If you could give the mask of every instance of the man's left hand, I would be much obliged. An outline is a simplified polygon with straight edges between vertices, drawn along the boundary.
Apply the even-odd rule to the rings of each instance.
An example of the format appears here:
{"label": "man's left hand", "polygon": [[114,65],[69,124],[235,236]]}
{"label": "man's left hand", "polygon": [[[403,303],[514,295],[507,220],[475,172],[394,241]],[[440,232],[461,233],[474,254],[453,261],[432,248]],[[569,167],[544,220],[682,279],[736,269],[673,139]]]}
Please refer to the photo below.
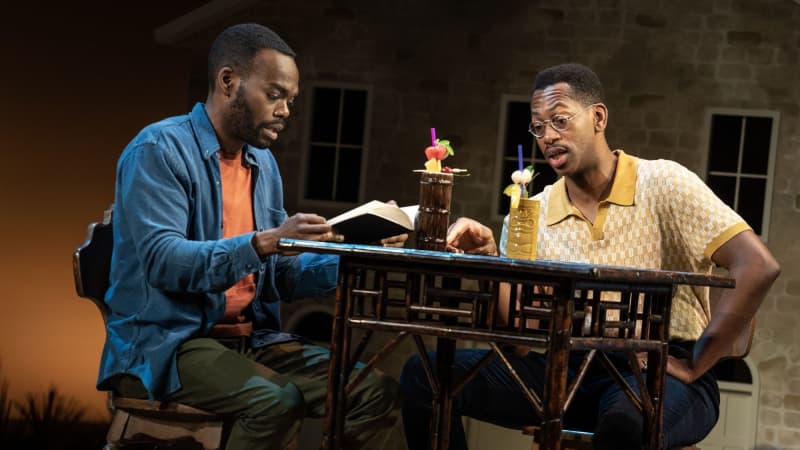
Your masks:
{"label": "man's left hand", "polygon": [[670,355],[667,360],[667,374],[671,375],[686,384],[689,384],[695,381],[700,375],[695,374],[695,370],[691,367],[691,361],[687,359],[676,358]]}
{"label": "man's left hand", "polygon": [[381,239],[379,242],[381,246],[388,247],[403,247],[405,243],[408,238],[408,234],[403,234],[399,235]]}

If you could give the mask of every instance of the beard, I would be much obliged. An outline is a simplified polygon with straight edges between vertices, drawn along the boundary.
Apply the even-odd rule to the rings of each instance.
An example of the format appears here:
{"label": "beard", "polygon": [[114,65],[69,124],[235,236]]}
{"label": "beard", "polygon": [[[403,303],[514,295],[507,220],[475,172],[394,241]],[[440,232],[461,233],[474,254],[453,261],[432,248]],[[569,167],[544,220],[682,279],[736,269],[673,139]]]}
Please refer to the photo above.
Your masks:
{"label": "beard", "polygon": [[272,143],[271,139],[261,134],[261,129],[269,124],[256,125],[253,111],[245,99],[244,84],[239,86],[232,103],[231,108],[230,118],[233,136],[241,140],[247,144],[260,149],[265,149]]}

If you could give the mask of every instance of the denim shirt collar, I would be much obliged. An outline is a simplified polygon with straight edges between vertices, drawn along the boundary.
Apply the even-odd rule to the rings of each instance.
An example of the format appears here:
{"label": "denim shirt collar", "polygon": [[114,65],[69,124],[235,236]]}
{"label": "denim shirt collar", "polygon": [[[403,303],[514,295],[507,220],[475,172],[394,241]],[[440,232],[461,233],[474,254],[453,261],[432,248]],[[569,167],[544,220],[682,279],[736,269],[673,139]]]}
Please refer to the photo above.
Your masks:
{"label": "denim shirt collar", "polygon": [[[221,148],[214,128],[203,103],[197,102],[189,114],[192,126],[195,130],[200,151],[204,159],[208,159],[216,156]],[[258,165],[256,157],[253,153],[257,150],[248,144],[245,144],[243,150],[243,158],[248,165]]]}

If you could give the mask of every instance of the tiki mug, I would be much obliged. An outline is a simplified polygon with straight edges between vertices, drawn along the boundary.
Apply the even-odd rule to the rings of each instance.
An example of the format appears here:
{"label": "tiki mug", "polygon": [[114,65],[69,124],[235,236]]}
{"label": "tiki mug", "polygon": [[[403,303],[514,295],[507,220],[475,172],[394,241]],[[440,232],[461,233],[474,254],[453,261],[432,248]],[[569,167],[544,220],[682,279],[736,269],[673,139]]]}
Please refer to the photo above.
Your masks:
{"label": "tiki mug", "polygon": [[510,208],[506,251],[506,256],[510,258],[535,260],[536,258],[538,227],[540,204],[538,200],[527,198],[520,198],[519,203],[517,208]]}
{"label": "tiki mug", "polygon": [[420,172],[420,189],[416,236],[416,249],[444,251],[446,246],[446,237],[449,224],[450,208],[453,184],[453,173],[431,172]]}

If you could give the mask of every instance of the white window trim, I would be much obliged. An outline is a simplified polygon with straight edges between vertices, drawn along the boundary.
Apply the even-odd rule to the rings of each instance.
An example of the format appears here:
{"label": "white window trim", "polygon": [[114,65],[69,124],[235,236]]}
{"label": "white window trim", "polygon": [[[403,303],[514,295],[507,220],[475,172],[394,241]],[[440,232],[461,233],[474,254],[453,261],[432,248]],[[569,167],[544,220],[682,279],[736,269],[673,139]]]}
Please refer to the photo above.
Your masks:
{"label": "white window trim", "polygon": [[[307,84],[308,88],[303,88],[309,94],[305,96],[305,108],[301,158],[300,165],[300,178],[298,188],[298,204],[300,208],[312,210],[317,208],[334,209],[348,209],[364,202],[367,183],[366,177],[368,172],[367,170],[371,129],[371,125],[373,90],[371,85],[352,83],[317,81],[312,81]],[[313,92],[315,88],[327,88],[361,90],[367,91],[367,97],[364,126],[364,134],[361,159],[360,180],[357,202],[347,202],[305,199],[305,192],[309,152],[311,137],[313,98]]]}
{"label": "white window trim", "polygon": [[[707,183],[709,157],[710,153],[711,125],[711,121],[712,115],[726,115],[760,117],[767,117],[773,119],[770,141],[770,146],[768,159],[767,174],[765,177],[761,176],[754,176],[750,178],[757,178],[766,179],[764,207],[762,218],[762,231],[760,238],[764,243],[768,243],[768,236],[770,225],[771,211],[771,207],[773,195],[774,173],[777,149],[778,132],[780,123],[780,112],[776,111],[759,109],[729,108],[717,107],[710,107],[705,109],[705,148],[703,153],[702,178]],[[740,145],[743,145],[743,140],[740,140]],[[739,172],[737,176],[743,176]],[[744,175],[745,179],[750,176]]]}

